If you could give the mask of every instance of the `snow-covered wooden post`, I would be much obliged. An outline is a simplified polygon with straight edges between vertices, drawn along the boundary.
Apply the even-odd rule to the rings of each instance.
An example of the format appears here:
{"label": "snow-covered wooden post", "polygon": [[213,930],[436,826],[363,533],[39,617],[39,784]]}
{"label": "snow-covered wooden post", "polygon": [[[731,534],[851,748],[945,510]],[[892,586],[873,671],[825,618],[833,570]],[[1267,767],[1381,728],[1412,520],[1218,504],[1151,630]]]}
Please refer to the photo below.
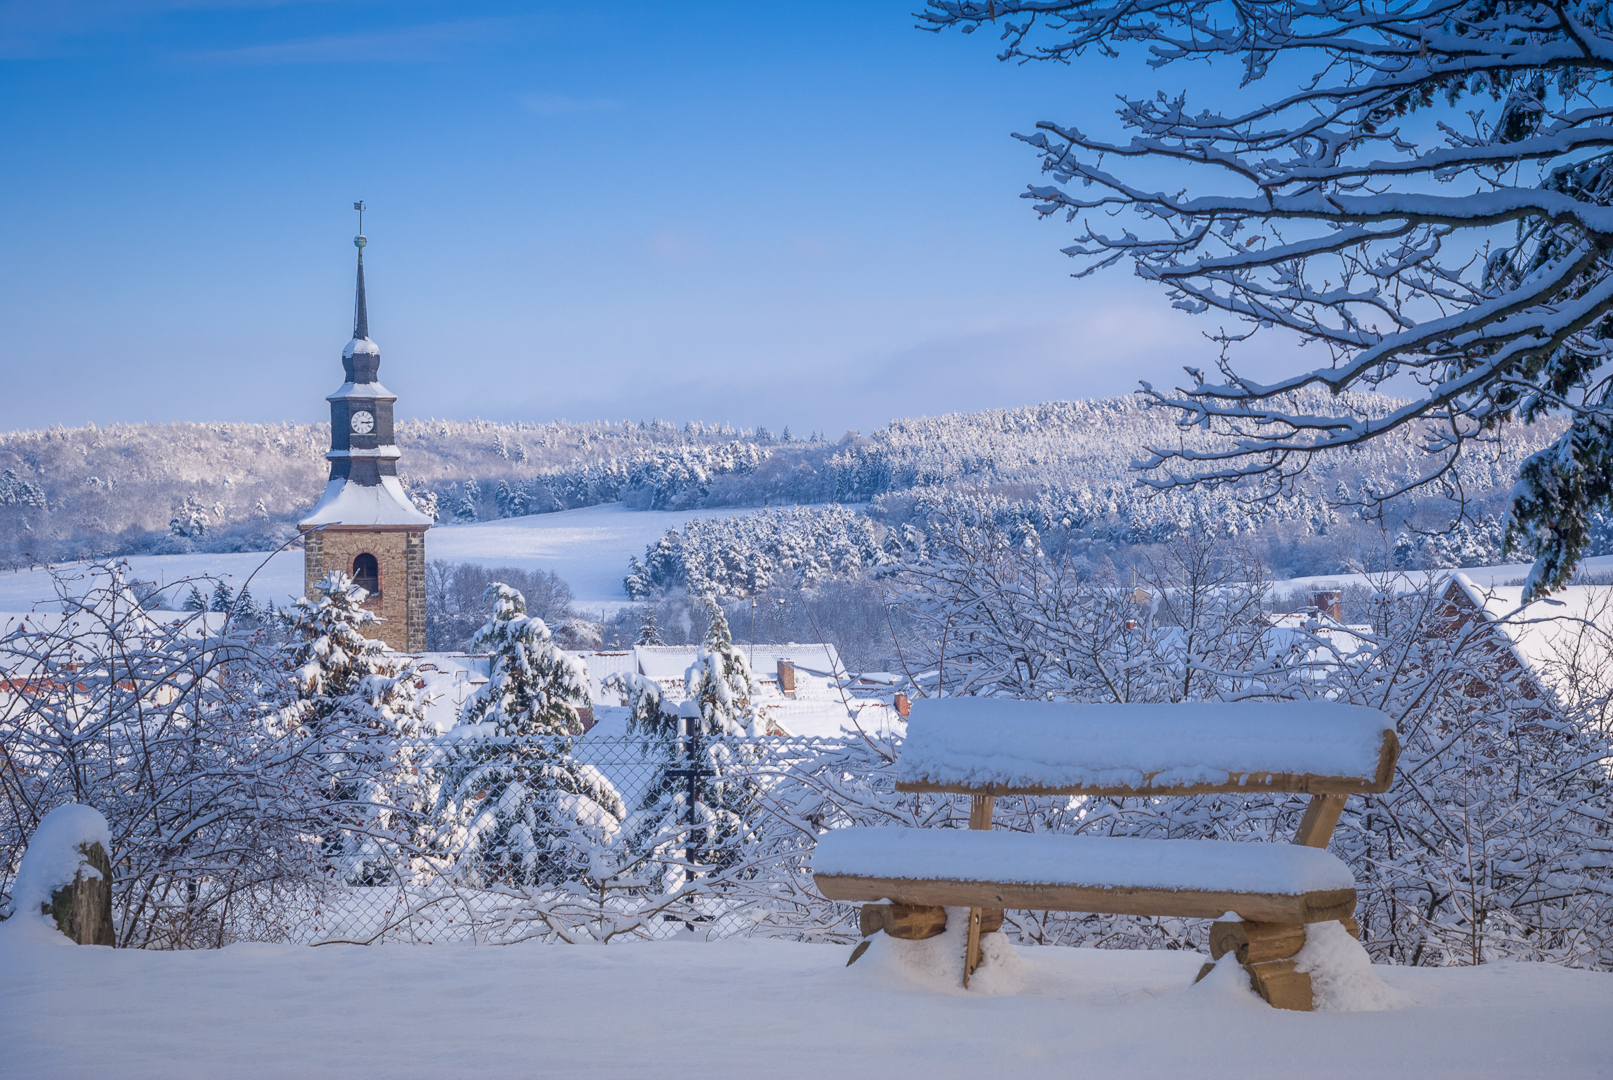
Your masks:
{"label": "snow-covered wooden post", "polygon": [[[112,872],[109,856],[100,842],[77,845],[77,849],[83,860],[70,882],[52,891],[49,912],[58,928],[76,944],[115,945],[111,900]],[[94,876],[85,874],[85,867],[94,870]]]}
{"label": "snow-covered wooden post", "polygon": [[91,807],[69,804],[53,809],[37,826],[22,861],[12,894],[12,918],[38,913],[42,927],[53,926],[77,944],[115,946],[111,901],[113,877],[109,856],[110,832],[104,816]]}

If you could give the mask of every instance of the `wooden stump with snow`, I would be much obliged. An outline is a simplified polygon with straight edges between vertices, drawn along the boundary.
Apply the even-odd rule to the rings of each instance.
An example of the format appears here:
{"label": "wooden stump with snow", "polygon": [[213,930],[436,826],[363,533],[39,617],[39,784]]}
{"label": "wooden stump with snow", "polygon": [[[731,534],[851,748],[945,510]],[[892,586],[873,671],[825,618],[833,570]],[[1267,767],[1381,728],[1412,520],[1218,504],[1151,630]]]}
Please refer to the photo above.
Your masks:
{"label": "wooden stump with snow", "polygon": [[12,893],[11,916],[8,921],[48,932],[54,928],[76,944],[115,946],[115,933],[112,917],[112,870],[109,857],[110,835],[106,819],[91,807],[69,804],[53,809],[38,825],[25,852]]}

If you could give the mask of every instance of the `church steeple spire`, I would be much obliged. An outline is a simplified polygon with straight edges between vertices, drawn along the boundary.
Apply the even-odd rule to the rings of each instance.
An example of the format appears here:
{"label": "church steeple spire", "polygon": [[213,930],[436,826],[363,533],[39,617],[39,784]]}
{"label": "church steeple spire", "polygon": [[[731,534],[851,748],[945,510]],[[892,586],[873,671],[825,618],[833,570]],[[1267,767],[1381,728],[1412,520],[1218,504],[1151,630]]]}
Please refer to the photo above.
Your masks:
{"label": "church steeple spire", "polygon": [[363,200],[353,203],[354,208],[359,214],[359,233],[354,239],[354,243],[358,250],[356,292],[355,297],[354,340],[368,340],[367,305],[365,291],[363,256],[363,250],[367,243],[367,239],[363,233],[362,217],[365,206]]}
{"label": "church steeple spire", "polygon": [[366,238],[361,234],[355,237],[354,243],[359,249],[357,265],[357,278],[355,302],[354,331],[353,337],[358,340],[368,340],[367,307],[365,289],[363,255],[363,249],[367,242]]}

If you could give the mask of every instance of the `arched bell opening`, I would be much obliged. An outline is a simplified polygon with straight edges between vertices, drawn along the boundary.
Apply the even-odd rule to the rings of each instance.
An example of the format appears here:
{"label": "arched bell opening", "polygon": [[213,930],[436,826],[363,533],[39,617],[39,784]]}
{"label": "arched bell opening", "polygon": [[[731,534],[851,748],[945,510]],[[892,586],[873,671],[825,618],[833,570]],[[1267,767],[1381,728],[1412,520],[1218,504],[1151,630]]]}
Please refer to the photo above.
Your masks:
{"label": "arched bell opening", "polygon": [[366,590],[369,595],[368,599],[379,599],[381,592],[378,561],[374,555],[366,552],[356,555],[353,561],[352,572],[353,584]]}

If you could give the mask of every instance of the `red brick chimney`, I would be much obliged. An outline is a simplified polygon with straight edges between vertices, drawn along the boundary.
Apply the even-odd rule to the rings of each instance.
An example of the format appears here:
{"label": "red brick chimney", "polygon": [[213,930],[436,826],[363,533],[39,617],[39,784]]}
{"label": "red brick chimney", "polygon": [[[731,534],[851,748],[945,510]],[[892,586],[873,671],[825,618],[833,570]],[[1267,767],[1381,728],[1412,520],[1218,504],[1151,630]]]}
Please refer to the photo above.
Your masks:
{"label": "red brick chimney", "polygon": [[794,668],[792,662],[786,659],[779,659],[777,663],[777,669],[778,685],[781,693],[787,695],[793,695],[796,689]]}
{"label": "red brick chimney", "polygon": [[1342,622],[1342,593],[1338,591],[1326,591],[1315,593],[1313,601],[1313,605],[1318,612],[1327,615],[1337,622]]}
{"label": "red brick chimney", "polygon": [[899,692],[894,696],[894,706],[899,715],[905,720],[910,714],[911,703],[907,694]]}

